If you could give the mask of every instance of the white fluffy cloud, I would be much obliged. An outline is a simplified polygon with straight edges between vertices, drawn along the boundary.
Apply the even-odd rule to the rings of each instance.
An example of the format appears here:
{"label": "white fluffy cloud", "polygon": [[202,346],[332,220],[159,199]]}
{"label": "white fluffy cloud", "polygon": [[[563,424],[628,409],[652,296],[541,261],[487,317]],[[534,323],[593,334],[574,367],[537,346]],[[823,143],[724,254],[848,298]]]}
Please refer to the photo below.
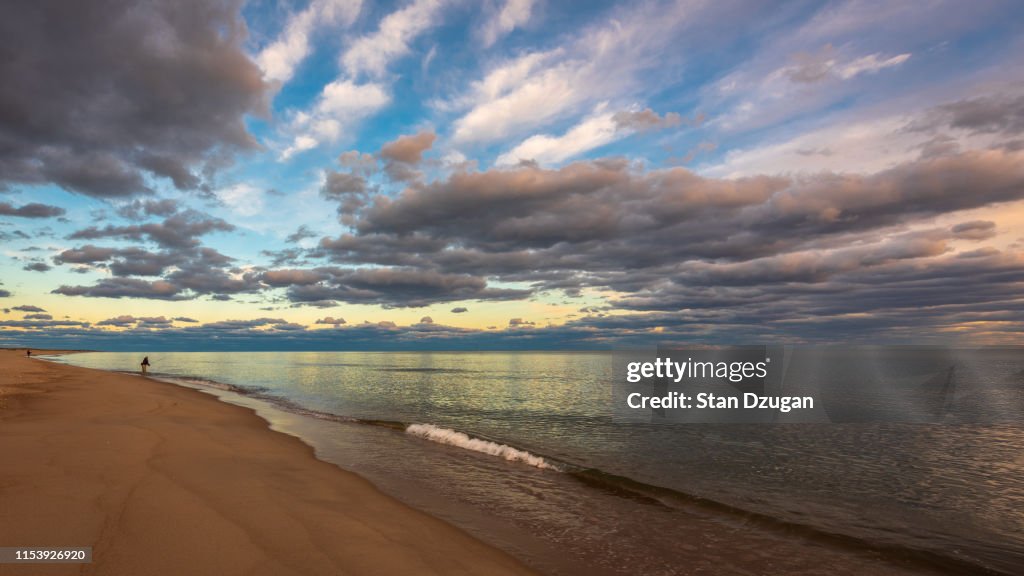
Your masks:
{"label": "white fluffy cloud", "polygon": [[513,165],[521,161],[535,161],[543,165],[557,163],[613,141],[617,138],[617,126],[613,113],[603,111],[603,106],[598,112],[586,118],[560,136],[552,136],[544,134],[532,136],[498,158],[495,164],[502,165]]}
{"label": "white fluffy cloud", "polygon": [[453,139],[457,142],[492,142],[534,130],[554,120],[590,108],[597,103],[630,95],[639,90],[641,73],[653,58],[664,58],[665,50],[677,40],[679,32],[698,10],[684,2],[675,2],[665,6],[637,8],[589,28],[558,48],[527,53],[496,65],[479,81],[472,84],[469,91],[441,107],[466,110],[453,124]]}
{"label": "white fluffy cloud", "polygon": [[440,12],[445,4],[444,0],[415,0],[411,4],[385,17],[376,32],[358,39],[341,55],[340,62],[349,75],[368,74],[374,76],[383,75],[391,61],[409,53],[411,43],[422,33],[438,24]]}
{"label": "white fluffy cloud", "polygon": [[517,28],[522,26],[528,22],[530,18],[534,0],[506,0],[500,10],[487,20],[481,31],[482,42],[485,47],[490,47],[499,39]]}
{"label": "white fluffy cloud", "polygon": [[318,27],[331,26],[349,27],[361,11],[362,0],[313,0],[305,10],[291,15],[279,37],[260,51],[256,58],[267,79],[283,83],[291,79],[297,67],[311,52],[310,37]]}
{"label": "white fluffy cloud", "polygon": [[324,87],[312,111],[308,113],[298,113],[292,124],[292,129],[298,132],[291,144],[281,152],[281,159],[285,160],[297,153],[311,149],[325,142],[333,142],[339,139],[344,129],[349,129],[362,119],[375,113],[389,104],[392,98],[385,87],[377,83],[357,84],[350,80],[337,80]]}
{"label": "white fluffy cloud", "polygon": [[[446,4],[445,0],[415,0],[410,4],[384,17],[375,32],[357,39],[339,56],[343,72],[324,87],[311,110],[295,113],[289,128],[291,142],[280,153],[280,160],[286,160],[295,154],[315,148],[320,145],[337,141],[346,130],[351,130],[362,120],[374,114],[391,103],[390,85],[381,78],[393,60],[410,52],[410,44],[416,37],[438,24],[440,11]],[[358,77],[369,75],[375,80],[357,81]]]}

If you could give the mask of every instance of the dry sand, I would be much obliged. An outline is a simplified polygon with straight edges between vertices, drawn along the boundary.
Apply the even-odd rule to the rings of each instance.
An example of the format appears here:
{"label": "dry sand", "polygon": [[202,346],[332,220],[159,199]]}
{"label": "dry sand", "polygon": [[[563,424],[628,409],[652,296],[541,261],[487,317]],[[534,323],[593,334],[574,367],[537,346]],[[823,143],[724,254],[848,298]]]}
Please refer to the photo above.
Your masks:
{"label": "dry sand", "polygon": [[24,357],[24,351],[0,351],[0,546],[93,546],[93,564],[0,565],[0,574],[202,575],[371,574],[525,574],[531,571],[508,555],[473,538],[449,524],[408,507],[383,494],[361,478],[315,458],[311,449],[295,438],[270,430],[265,422],[249,410],[223,403],[199,392],[138,377],[66,366]]}

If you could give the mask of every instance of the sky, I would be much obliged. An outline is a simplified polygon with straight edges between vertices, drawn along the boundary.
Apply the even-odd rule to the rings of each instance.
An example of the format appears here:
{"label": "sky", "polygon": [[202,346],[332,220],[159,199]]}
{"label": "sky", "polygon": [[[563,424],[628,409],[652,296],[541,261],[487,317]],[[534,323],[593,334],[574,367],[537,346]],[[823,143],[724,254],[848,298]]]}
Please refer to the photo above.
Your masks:
{"label": "sky", "polygon": [[595,349],[680,343],[908,343],[1021,344],[1024,325],[1024,6],[1014,1],[747,1],[557,2],[553,0],[254,1],[215,0],[7,3],[0,16],[0,346],[151,350]]}

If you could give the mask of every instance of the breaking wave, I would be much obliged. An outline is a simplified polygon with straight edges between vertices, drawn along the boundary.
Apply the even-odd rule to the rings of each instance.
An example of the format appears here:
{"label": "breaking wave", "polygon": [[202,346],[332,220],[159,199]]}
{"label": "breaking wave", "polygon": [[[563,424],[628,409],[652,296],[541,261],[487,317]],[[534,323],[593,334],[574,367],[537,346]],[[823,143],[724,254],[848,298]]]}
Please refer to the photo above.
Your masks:
{"label": "breaking wave", "polygon": [[464,433],[430,424],[411,424],[406,428],[405,433],[438,443],[462,448],[502,458],[508,461],[524,463],[541,469],[554,470],[559,470],[558,466],[550,463],[544,458],[519,449],[487,440],[472,437]]}

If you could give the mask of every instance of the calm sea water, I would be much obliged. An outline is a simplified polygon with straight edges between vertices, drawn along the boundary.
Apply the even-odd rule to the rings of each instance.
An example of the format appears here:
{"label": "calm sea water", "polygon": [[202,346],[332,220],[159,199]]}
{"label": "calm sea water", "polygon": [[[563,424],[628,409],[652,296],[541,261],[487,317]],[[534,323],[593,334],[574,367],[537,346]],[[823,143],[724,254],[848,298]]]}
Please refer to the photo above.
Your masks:
{"label": "calm sea water", "polygon": [[[153,376],[214,393],[227,401],[252,407],[276,429],[298,436],[314,447],[319,457],[358,473],[401,500],[446,519],[545,572],[557,574],[976,573],[1024,574],[1024,427],[1014,424],[907,424],[893,423],[754,425],[622,424],[611,419],[612,356],[604,353],[231,353],[167,353],[150,355]],[[1024,388],[1024,359],[1017,351],[994,351],[978,360],[1012,401],[992,408],[1013,415]],[[105,370],[136,371],[141,353],[88,353],[60,357],[58,361]]]}

